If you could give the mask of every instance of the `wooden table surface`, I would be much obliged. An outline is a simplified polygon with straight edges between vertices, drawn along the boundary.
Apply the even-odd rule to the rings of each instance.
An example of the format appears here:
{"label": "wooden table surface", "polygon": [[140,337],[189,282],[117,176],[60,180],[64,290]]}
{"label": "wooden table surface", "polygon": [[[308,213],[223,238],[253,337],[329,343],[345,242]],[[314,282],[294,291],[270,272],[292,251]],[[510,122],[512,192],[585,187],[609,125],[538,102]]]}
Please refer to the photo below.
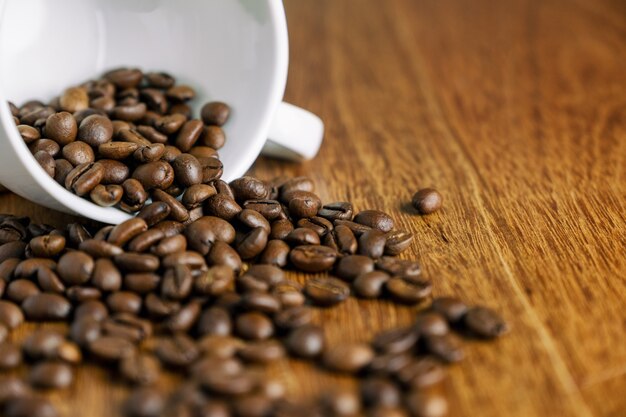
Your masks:
{"label": "wooden table surface", "polygon": [[[512,333],[494,343],[467,342],[466,361],[452,367],[445,388],[453,416],[626,416],[626,33],[626,3],[622,0],[382,0],[286,0],[291,41],[291,64],[286,99],[320,114],[327,126],[326,140],[318,157],[309,163],[293,164],[259,159],[252,172],[266,179],[279,174],[312,176],[324,200],[350,199],[359,209],[378,208],[392,213],[400,227],[412,231],[418,238],[408,256],[418,258],[434,281],[436,295],[451,294],[499,309],[512,325]],[[369,339],[376,330],[410,322],[415,311],[383,302],[350,300],[337,308],[317,313],[331,341]],[[54,395],[67,417],[115,417],[126,388],[105,371],[90,367],[80,371],[74,388]],[[285,380],[292,395],[306,398],[331,383],[352,384],[348,378],[335,377],[302,362],[284,361],[271,370]],[[436,214],[421,218],[406,207],[414,190],[427,186],[435,186],[445,196],[445,208]],[[61,224],[70,217],[48,212],[12,195],[0,196],[0,211],[29,214],[39,221]],[[176,378],[168,378],[162,385],[171,386]]]}

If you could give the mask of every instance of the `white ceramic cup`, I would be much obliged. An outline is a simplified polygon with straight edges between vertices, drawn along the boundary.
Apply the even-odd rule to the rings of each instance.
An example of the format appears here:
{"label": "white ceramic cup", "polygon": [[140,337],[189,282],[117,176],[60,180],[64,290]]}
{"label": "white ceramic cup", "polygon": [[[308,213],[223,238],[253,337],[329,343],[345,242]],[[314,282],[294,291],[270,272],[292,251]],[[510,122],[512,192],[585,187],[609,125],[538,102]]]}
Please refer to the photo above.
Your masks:
{"label": "white ceramic cup", "polygon": [[118,223],[128,218],[128,214],[114,208],[103,208],[69,192],[48,176],[31,155],[15,127],[7,102],[11,101],[19,105],[29,99],[51,99],[66,88],[95,77],[112,68],[128,66],[168,72],[176,76],[179,82],[193,86],[198,93],[194,103],[196,115],[204,102],[221,99],[233,109],[226,127],[227,143],[219,152],[225,168],[223,179],[229,181],[244,174],[265,146],[265,153],[289,159],[310,159],[317,153],[323,136],[323,124],[317,116],[294,106],[281,102],[286,84],[288,60],[287,28],[282,0],[0,0],[0,182],[13,192],[47,207],[108,223]]}

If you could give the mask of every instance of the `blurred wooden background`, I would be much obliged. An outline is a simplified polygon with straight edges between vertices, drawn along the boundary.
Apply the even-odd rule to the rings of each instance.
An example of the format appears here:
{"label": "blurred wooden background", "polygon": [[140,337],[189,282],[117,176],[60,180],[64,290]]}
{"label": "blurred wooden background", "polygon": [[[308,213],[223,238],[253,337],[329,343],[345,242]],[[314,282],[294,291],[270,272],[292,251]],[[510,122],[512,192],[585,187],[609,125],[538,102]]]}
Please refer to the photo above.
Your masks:
{"label": "blurred wooden background", "polygon": [[[417,234],[411,255],[420,259],[426,272],[435,282],[435,294],[451,294],[496,308],[512,323],[512,333],[495,343],[468,342],[465,361],[452,367],[445,389],[451,403],[451,416],[626,416],[626,94],[626,3],[622,0],[384,0],[285,0],[290,27],[291,63],[286,100],[318,113],[327,125],[326,141],[317,159],[300,165],[260,159],[252,172],[267,179],[278,174],[313,176],[324,200],[351,199],[358,208],[380,208],[393,214],[399,226]],[[376,330],[411,321],[413,310],[384,303],[353,300],[317,315],[331,340],[367,340]],[[90,368],[81,371],[73,389],[54,395],[67,416],[116,416],[126,388],[104,371]],[[350,385],[349,379],[333,377],[303,362],[289,361],[272,369],[286,380],[293,396],[308,396],[332,382]],[[416,188],[433,185],[445,195],[445,209],[429,217],[418,217],[405,206]],[[0,211],[27,214],[40,221],[59,224],[69,219],[10,195],[0,196]]]}

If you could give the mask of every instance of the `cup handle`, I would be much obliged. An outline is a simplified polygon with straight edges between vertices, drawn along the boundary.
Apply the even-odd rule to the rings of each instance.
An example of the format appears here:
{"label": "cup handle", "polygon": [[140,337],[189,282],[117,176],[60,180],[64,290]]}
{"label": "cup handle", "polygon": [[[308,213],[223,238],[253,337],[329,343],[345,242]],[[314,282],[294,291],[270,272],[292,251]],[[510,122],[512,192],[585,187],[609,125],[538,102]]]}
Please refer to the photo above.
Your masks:
{"label": "cup handle", "polygon": [[271,123],[267,141],[262,151],[262,154],[278,158],[296,161],[308,160],[313,158],[317,153],[322,142],[324,131],[324,125],[321,119],[316,115],[308,111],[282,101],[279,106]]}

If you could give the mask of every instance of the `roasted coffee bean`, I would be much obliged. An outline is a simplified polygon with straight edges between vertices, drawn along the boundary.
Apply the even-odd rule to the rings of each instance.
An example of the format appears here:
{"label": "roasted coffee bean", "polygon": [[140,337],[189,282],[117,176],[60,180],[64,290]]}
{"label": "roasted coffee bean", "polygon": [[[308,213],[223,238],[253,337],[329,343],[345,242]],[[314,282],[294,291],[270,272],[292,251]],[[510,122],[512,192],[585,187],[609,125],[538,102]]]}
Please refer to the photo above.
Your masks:
{"label": "roasted coffee bean", "polygon": [[318,278],[313,278],[308,280],[305,287],[306,295],[316,304],[322,306],[329,306],[337,304],[346,300],[350,294],[350,289],[348,285],[341,280],[331,277],[320,277]]}
{"label": "roasted coffee bean", "polygon": [[65,90],[61,96],[59,100],[59,104],[62,110],[72,113],[85,109],[89,107],[89,99],[86,88],[81,87],[72,87]]}
{"label": "roasted coffee bean", "polygon": [[352,287],[355,294],[360,297],[365,298],[377,298],[382,295],[385,284],[391,277],[386,273],[382,271],[372,271],[358,276],[353,282]]}
{"label": "roasted coffee bean", "polygon": [[464,353],[460,339],[455,335],[451,333],[448,333],[443,335],[430,335],[425,338],[425,346],[427,351],[441,360],[448,363],[457,362],[463,359]]}
{"label": "roasted coffee bean", "polygon": [[78,286],[72,286],[66,289],[66,295],[69,301],[73,303],[80,303],[91,300],[99,300],[102,296],[102,292],[98,289],[94,287]]}
{"label": "roasted coffee bean", "polygon": [[164,394],[153,388],[140,388],[133,390],[125,403],[124,409],[126,417],[161,417],[165,406]]}
{"label": "roasted coffee bean", "polygon": [[90,101],[90,107],[96,110],[101,110],[106,112],[110,112],[114,108],[116,103],[114,98],[110,96],[101,96]]}
{"label": "roasted coffee bean", "polygon": [[4,415],[7,417],[58,417],[59,415],[57,411],[52,404],[46,399],[30,396],[32,395],[25,395],[23,396],[17,396],[8,400],[4,408]]}
{"label": "roasted coffee bean", "polygon": [[309,218],[317,215],[317,213],[321,206],[321,201],[317,195],[311,192],[303,191],[293,191],[288,193],[285,197],[288,201],[289,212],[291,216],[298,218]]}
{"label": "roasted coffee bean", "polygon": [[468,311],[468,306],[462,301],[456,298],[450,297],[435,297],[431,305],[431,309],[445,317],[449,323],[453,324],[459,322]]}
{"label": "roasted coffee bean", "polygon": [[347,220],[338,220],[334,220],[335,230],[340,226],[344,226],[350,229],[356,237],[360,237],[364,232],[372,230],[369,226],[364,225]]}
{"label": "roasted coffee bean", "polygon": [[102,332],[108,336],[124,338],[134,343],[139,343],[152,335],[152,326],[150,322],[136,317],[135,315],[126,313],[120,313],[112,317],[102,321]]}
{"label": "roasted coffee bean", "polygon": [[[183,152],[188,152],[194,145],[198,140],[203,132],[204,126],[201,120],[189,120],[183,124],[178,133],[175,142],[175,146]],[[199,177],[199,173],[195,175]],[[199,163],[195,165],[199,165]]]}
{"label": "roasted coffee bean", "polygon": [[393,277],[385,283],[386,290],[396,302],[407,304],[415,304],[429,297],[432,292],[432,282],[429,280],[417,278],[407,278]]}
{"label": "roasted coffee bean", "polygon": [[272,239],[284,240],[289,233],[294,230],[293,224],[287,219],[280,219],[273,222],[271,226],[271,230],[270,237]]}
{"label": "roasted coffee bean", "polygon": [[418,333],[423,336],[437,336],[444,335],[449,333],[449,325],[443,316],[434,312],[421,312],[416,318],[414,326]]}
{"label": "roasted coffee bean", "polygon": [[[202,158],[207,158],[219,159],[219,154],[215,149],[205,146],[194,146],[187,152],[200,160]],[[228,195],[232,198],[235,198],[231,191]],[[215,180],[221,182],[227,186],[229,185],[220,180]]]}
{"label": "roasted coffee bean", "polygon": [[143,102],[147,105],[149,109],[161,114],[167,112],[167,100],[164,93],[161,90],[153,88],[145,88],[140,91],[140,97]]}
{"label": "roasted coffee bean", "polygon": [[314,182],[309,177],[301,176],[287,179],[283,181],[276,179],[274,180],[277,185],[280,184],[280,196],[283,203],[288,201],[287,195],[292,192],[296,191],[313,192],[315,189]]}
{"label": "roasted coffee bean", "polygon": [[363,210],[355,216],[353,221],[357,223],[365,225],[383,232],[387,232],[391,231],[394,227],[394,222],[392,218],[387,214],[381,211],[375,210]]}
{"label": "roasted coffee bean", "polygon": [[25,125],[18,125],[17,128],[22,138],[26,144],[30,144],[35,141],[41,138],[41,134],[40,134],[39,130],[31,126]]}
{"label": "roasted coffee bean", "polygon": [[257,340],[266,339],[272,336],[274,332],[274,327],[272,321],[264,314],[257,312],[250,312],[248,313],[240,314],[235,321],[235,330],[238,335],[243,338],[253,340]]}
{"label": "roasted coffee bean", "polygon": [[54,268],[56,267],[54,260],[45,258],[30,258],[20,262],[15,268],[13,275],[14,275],[14,278],[25,277],[30,278],[37,273],[38,270],[43,267]]}
{"label": "roasted coffee bean", "polygon": [[185,85],[175,85],[166,90],[166,94],[169,99],[176,102],[182,102],[191,100],[195,97],[195,93],[194,89],[189,86]]}
{"label": "roasted coffee bean", "polygon": [[163,278],[161,289],[161,295],[166,298],[177,300],[185,299],[191,292],[193,284],[193,276],[190,268],[185,265],[175,265],[174,267],[167,270]]}
{"label": "roasted coffee bean", "polygon": [[337,253],[332,249],[324,246],[316,245],[306,245],[293,248],[290,253],[290,260],[296,268],[306,272],[320,272],[332,268],[337,258]]}
{"label": "roasted coffee bean", "polygon": [[386,241],[384,251],[384,255],[391,255],[395,256],[405,251],[411,244],[413,240],[413,236],[411,233],[403,231],[393,231],[386,234]]}
{"label": "roasted coffee bean", "polygon": [[81,197],[87,194],[100,183],[104,175],[104,168],[99,163],[85,163],[77,166],[71,171],[67,175],[65,183],[65,187]]}
{"label": "roasted coffee bean", "polygon": [[[5,241],[8,237],[9,233],[18,239],[20,238],[16,236],[12,232],[4,233],[0,229],[0,241],[3,241],[0,244],[0,262],[3,262],[9,259],[24,255],[27,244],[18,240],[12,241]],[[18,259],[16,264],[19,263],[19,259]]]}
{"label": "roasted coffee bean", "polygon": [[282,308],[279,300],[271,294],[264,292],[248,292],[250,293],[243,294],[240,301],[240,307],[245,310],[256,311],[269,314],[277,313]]}
{"label": "roasted coffee bean", "polygon": [[98,300],[89,300],[82,303],[75,309],[74,314],[74,319],[77,320],[87,317],[92,318],[98,321],[101,321],[108,317],[108,310],[104,303]]}
{"label": "roasted coffee bean", "polygon": [[184,235],[176,235],[175,236],[165,237],[160,240],[156,246],[152,247],[152,253],[160,257],[164,257],[171,254],[182,252],[186,251],[187,247],[187,241]]}
{"label": "roasted coffee bean", "polygon": [[353,216],[353,207],[351,203],[347,202],[332,202],[324,205],[319,211],[319,216],[327,219],[332,221],[339,220],[344,220],[351,221]]}
{"label": "roasted coffee bean", "polygon": [[160,240],[164,238],[164,231],[157,229],[149,229],[138,234],[132,238],[128,244],[128,249],[133,252],[144,252],[150,249],[153,245],[157,244]]}
{"label": "roasted coffee bean", "polygon": [[[78,245],[79,249],[83,252],[95,258],[109,258],[118,255],[124,252],[120,247],[107,242],[103,240],[90,239],[86,239]],[[77,259],[77,255],[73,255],[75,256],[70,257],[73,261]],[[68,268],[72,265],[68,262]]]}
{"label": "roasted coffee bean", "polygon": [[129,273],[124,275],[123,281],[123,285],[125,289],[139,294],[146,294],[156,290],[159,286],[161,282],[161,278],[158,274],[152,273]]}
{"label": "roasted coffee bean", "polygon": [[115,313],[121,313],[138,314],[142,306],[142,300],[140,296],[130,291],[119,291],[111,293],[107,298],[106,303],[110,310]]}
{"label": "roasted coffee bean", "polygon": [[121,201],[123,194],[123,188],[119,185],[97,185],[90,193],[90,199],[95,203],[103,207],[110,207],[115,205]]}
{"label": "roasted coffee bean", "polygon": [[225,133],[221,127],[213,125],[208,125],[210,126],[205,126],[201,136],[200,137],[200,142],[202,145],[210,147],[217,150],[221,149],[224,146],[226,139]]}
{"label": "roasted coffee bean", "polygon": [[243,207],[258,212],[263,216],[269,221],[275,220],[279,217],[282,212],[282,207],[279,202],[275,200],[259,199],[249,199],[243,203]]}
{"label": "roasted coffee bean", "polygon": [[427,417],[443,417],[448,415],[448,409],[447,400],[441,395],[433,392],[414,390],[409,393],[406,398],[406,406],[411,414],[412,416]]}
{"label": "roasted coffee bean", "polygon": [[54,178],[55,174],[55,166],[56,166],[54,158],[48,153],[40,150],[33,155],[35,159],[38,163],[50,177]]}
{"label": "roasted coffee bean", "polygon": [[309,228],[300,227],[291,231],[284,239],[288,244],[296,246],[301,245],[320,245],[320,237],[316,232]]}
{"label": "roasted coffee bean", "polygon": [[22,355],[19,347],[12,343],[8,342],[0,342],[0,370],[8,370],[13,369],[17,367],[21,364],[22,360]]}
{"label": "roasted coffee bean", "polygon": [[282,330],[292,330],[309,324],[312,319],[312,310],[308,307],[301,304],[292,306],[283,309],[274,315],[274,322],[276,326]]}
{"label": "roasted coffee bean", "polygon": [[244,176],[233,181],[229,184],[236,200],[239,204],[249,200],[265,199],[269,193],[269,188],[265,182],[253,177],[248,176]]}
{"label": "roasted coffee bean", "polygon": [[74,167],[70,162],[65,159],[55,159],[55,171],[54,178],[56,182],[63,186],[65,185],[65,181],[69,173]]}
{"label": "roasted coffee bean", "polygon": [[216,216],[226,220],[231,220],[243,210],[236,201],[226,195],[217,193],[217,194],[212,196],[205,200],[204,208],[206,214]]}
{"label": "roasted coffee bean", "polygon": [[194,285],[194,290],[197,295],[206,295],[215,296],[223,293],[231,288],[234,280],[234,270],[225,265],[217,265],[210,268],[195,278]]}
{"label": "roasted coffee bean", "polygon": [[138,149],[133,153],[133,159],[138,163],[146,163],[156,161],[161,158],[165,151],[165,146],[160,143],[152,143],[148,145],[140,145]]}
{"label": "roasted coffee bean", "polygon": [[206,184],[195,184],[187,188],[184,193],[182,198],[182,202],[187,209],[192,209],[201,206],[205,200],[212,196],[216,194],[216,190],[213,186]]}
{"label": "roasted coffee bean", "polygon": [[199,351],[193,339],[186,335],[181,333],[179,333],[166,338],[161,338],[156,347],[155,352],[158,358],[166,365],[174,367],[184,367],[189,365],[195,361],[199,355]]}
{"label": "roasted coffee bean", "polygon": [[424,356],[415,359],[400,369],[395,374],[396,378],[406,387],[416,389],[428,387],[435,385],[442,381],[446,376],[444,368],[439,361],[432,357],[428,356]]}
{"label": "roasted coffee bean", "polygon": [[219,307],[212,307],[205,310],[201,315],[198,322],[197,330],[200,335],[208,335],[227,336],[231,334],[232,330],[232,322],[228,311]]}
{"label": "roasted coffee bean", "polygon": [[[148,293],[145,299],[145,305],[148,315],[154,318],[162,318],[170,315],[174,313],[180,309],[180,303],[176,301],[166,300],[159,297],[153,293]],[[154,275],[158,278],[160,277]]]}
{"label": "roasted coffee bean", "polygon": [[162,266],[165,268],[174,268],[181,265],[186,266],[192,269],[202,269],[206,267],[206,263],[203,257],[199,254],[195,252],[191,251],[185,251],[172,254],[165,257],[162,261]]}
{"label": "roasted coffee bean", "polygon": [[128,158],[136,152],[140,145],[130,142],[108,142],[102,144],[98,146],[98,153],[100,157],[104,158],[108,158],[112,160],[122,160]]}
{"label": "roasted coffee bean", "polygon": [[378,352],[385,353],[400,353],[409,351],[415,347],[419,337],[419,332],[412,326],[407,327],[400,327],[384,331],[377,334],[372,341],[372,345]]}
{"label": "roasted coffee bean", "polygon": [[[10,257],[3,260],[0,264],[0,280],[6,285],[13,277],[14,272],[16,268],[22,261],[21,259],[17,258]],[[21,252],[23,255],[25,245],[23,246],[19,245],[21,246]],[[11,242],[14,243],[24,243],[22,242]]]}
{"label": "roasted coffee bean", "polygon": [[246,275],[252,276],[258,280],[263,282],[267,284],[269,288],[273,287],[285,281],[285,272],[281,269],[277,267],[269,265],[260,265],[256,264],[250,266],[246,273]]}
{"label": "roasted coffee bean", "polygon": [[421,269],[418,263],[414,261],[395,258],[387,256],[384,256],[376,261],[376,268],[384,271],[392,275],[401,277],[412,278],[419,277],[421,273]]}
{"label": "roasted coffee bean", "polygon": [[36,257],[54,257],[63,251],[65,247],[66,241],[65,237],[58,235],[51,235],[47,234],[49,235],[44,235],[33,238],[29,243],[32,254]]}
{"label": "roasted coffee bean", "polygon": [[324,352],[322,360],[324,364],[328,369],[339,372],[352,373],[357,372],[368,365],[374,357],[374,352],[367,344],[359,343],[348,344],[338,345],[331,347]]}
{"label": "roasted coffee bean", "polygon": [[93,342],[101,337],[101,326],[99,320],[92,317],[83,317],[76,320],[70,326],[70,338],[79,345],[83,347],[89,346]]}
{"label": "roasted coffee bean", "polygon": [[349,255],[351,256],[346,256],[340,259],[336,266],[335,271],[337,276],[347,281],[354,281],[359,276],[363,274],[368,273],[374,270],[374,261],[368,257],[360,255]]}
{"label": "roasted coffee bean", "polygon": [[119,105],[113,108],[111,112],[111,116],[115,119],[131,122],[136,122],[143,118],[147,111],[147,107],[145,103],[137,103],[133,100],[129,100],[128,103],[117,102],[122,105]]}
{"label": "roasted coffee bean", "polygon": [[121,269],[128,272],[155,272],[159,267],[159,258],[149,254],[143,254],[126,252],[115,256],[114,259],[115,264]]}
{"label": "roasted coffee bean", "polygon": [[386,238],[384,233],[376,229],[372,229],[363,233],[359,239],[359,253],[367,256],[371,258],[379,258],[383,255],[386,242]]}
{"label": "roasted coffee bean", "polygon": [[306,324],[295,328],[288,336],[285,343],[290,353],[297,357],[308,358],[315,358],[322,354],[325,346],[325,340],[323,331],[320,326]]}
{"label": "roasted coffee bean", "polygon": [[78,285],[86,283],[90,278],[94,268],[94,259],[86,253],[81,251],[73,251],[65,253],[59,260],[57,266],[57,271],[64,283],[68,285]]}
{"label": "roasted coffee bean", "polygon": [[64,341],[58,348],[55,354],[55,358],[66,363],[73,364],[77,364],[81,363],[82,359],[82,353],[80,347],[76,344],[70,341]]}
{"label": "roasted coffee bean", "polygon": [[142,353],[136,355],[123,358],[120,362],[119,371],[123,378],[134,384],[141,385],[150,385],[156,382],[160,375],[161,369],[159,361],[152,355]]}
{"label": "roasted coffee bean", "polygon": [[155,202],[142,208],[136,217],[144,220],[148,227],[151,227],[164,220],[169,216],[171,210],[169,205],[164,202]]}
{"label": "roasted coffee bean", "polygon": [[62,146],[74,141],[76,139],[78,131],[78,127],[75,119],[69,112],[59,112],[48,117],[45,125],[44,132],[46,137],[55,141]]}
{"label": "roasted coffee bean", "polygon": [[38,388],[57,389],[61,389],[69,387],[73,381],[73,372],[70,366],[66,364],[58,362],[42,362],[35,365],[31,370],[29,374],[28,379],[31,385]]}
{"label": "roasted coffee bean", "polygon": [[278,267],[283,267],[287,265],[290,248],[286,243],[281,240],[273,240],[269,240],[264,250],[259,257],[257,261],[261,264],[267,264],[272,265]]}
{"label": "roasted coffee bean", "polygon": [[[137,126],[137,132],[147,139],[153,143],[158,143],[167,144],[168,137],[151,126],[139,125],[141,126]],[[165,146],[163,154],[167,151],[168,146]]]}
{"label": "roasted coffee bean", "polygon": [[171,165],[164,161],[154,161],[138,166],[134,171],[132,175],[133,178],[138,180],[144,188],[146,190],[151,190],[155,188],[163,190],[171,186],[174,180],[174,171]]}
{"label": "roasted coffee bean", "polygon": [[93,147],[97,147],[111,141],[113,137],[113,125],[108,117],[99,115],[92,115],[85,118],[80,124],[77,139]]}
{"label": "roasted coffee bean", "polygon": [[120,68],[109,71],[104,74],[104,78],[114,84],[117,88],[123,89],[137,87],[140,83],[143,77],[142,71],[138,69],[124,68]]}
{"label": "roasted coffee bean", "polygon": [[170,216],[173,220],[181,222],[186,222],[189,218],[189,213],[183,204],[174,197],[163,191],[159,189],[154,189],[152,192],[152,199],[156,202],[160,201],[166,203],[170,208]]}
{"label": "roasted coffee bean", "polygon": [[89,342],[88,346],[90,353],[100,360],[111,362],[116,362],[122,359],[136,354],[136,349],[132,342],[120,337],[104,336]]}
{"label": "roasted coffee bean", "polygon": [[430,214],[440,209],[442,205],[443,199],[442,195],[436,190],[431,188],[426,188],[418,191],[413,195],[412,200],[412,205],[420,214],[425,215]]}
{"label": "roasted coffee bean", "polygon": [[257,341],[249,342],[238,351],[239,356],[245,361],[248,362],[266,364],[279,360],[285,357],[285,349],[279,341],[275,340],[263,340]]}
{"label": "roasted coffee bean", "polygon": [[210,102],[204,105],[201,110],[201,117],[205,125],[212,125],[223,126],[227,121],[230,115],[230,107],[225,103],[215,101],[217,102]]}
{"label": "roasted coffee bean", "polygon": [[258,227],[262,228],[266,231],[268,235],[271,231],[270,223],[259,213],[253,210],[249,209],[244,209],[239,213],[238,218],[242,224],[250,228],[254,228]]}
{"label": "roasted coffee bean", "polygon": [[199,252],[205,256],[210,251],[212,246],[216,241],[220,241],[228,243],[232,243],[235,238],[235,230],[231,224],[221,218],[212,216],[205,216],[190,224],[186,227],[185,234],[190,248]]}
{"label": "roasted coffee bean", "polygon": [[187,117],[181,114],[173,114],[166,116],[162,117],[157,121],[155,122],[154,127],[160,132],[167,135],[170,135],[180,130],[183,125],[187,120]]}
{"label": "roasted coffee bean", "polygon": [[172,333],[181,332],[187,332],[197,321],[201,311],[201,303],[194,301],[192,301],[168,317],[166,321],[162,324],[162,328]]}
{"label": "roasted coffee bean", "polygon": [[257,227],[245,235],[241,241],[237,246],[237,251],[242,259],[250,259],[260,254],[264,250],[268,240],[268,232],[261,227]]}
{"label": "roasted coffee bean", "polygon": [[21,306],[25,316],[30,320],[35,321],[56,321],[65,320],[69,315],[71,311],[71,305],[69,301],[61,295],[50,293],[39,293],[30,296],[24,300]]}
{"label": "roasted coffee bean", "polygon": [[463,323],[472,333],[480,337],[487,338],[499,337],[509,331],[508,324],[495,311],[485,307],[471,307],[463,317]]}
{"label": "roasted coffee bean", "polygon": [[49,106],[45,106],[34,110],[25,114],[20,115],[20,122],[23,124],[32,126],[39,129],[43,127],[47,118],[56,112],[54,108]]}
{"label": "roasted coffee bean", "polygon": [[171,87],[175,84],[175,79],[169,74],[162,72],[150,72],[145,74],[145,78],[148,84],[152,87],[162,89],[167,89]]}
{"label": "roasted coffee bean", "polygon": [[21,304],[24,300],[32,295],[38,294],[41,292],[39,288],[32,281],[24,279],[18,279],[13,281],[8,284],[5,290],[5,298],[18,304]]}
{"label": "roasted coffee bean", "polygon": [[297,222],[297,226],[307,228],[312,230],[321,237],[325,236],[327,233],[331,232],[334,228],[333,223],[323,217],[315,216],[314,217],[301,219]]}
{"label": "roasted coffee bean", "polygon": [[361,382],[360,387],[361,398],[364,404],[369,407],[375,406],[390,407],[396,407],[401,405],[402,397],[402,392],[394,382],[387,378],[381,377],[369,377]]}

